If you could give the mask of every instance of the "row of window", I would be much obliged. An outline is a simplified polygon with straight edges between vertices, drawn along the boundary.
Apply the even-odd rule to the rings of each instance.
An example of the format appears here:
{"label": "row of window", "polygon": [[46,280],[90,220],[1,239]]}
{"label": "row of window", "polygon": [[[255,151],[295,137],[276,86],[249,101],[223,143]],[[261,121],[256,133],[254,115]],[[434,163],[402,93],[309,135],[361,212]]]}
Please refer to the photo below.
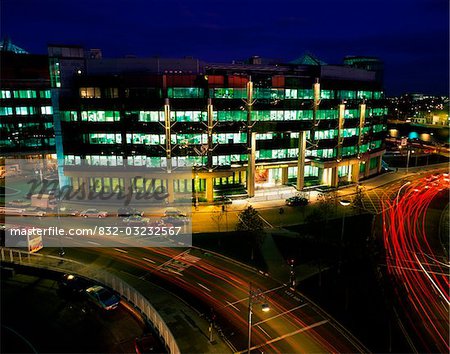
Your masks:
{"label": "row of window", "polygon": [[49,99],[51,98],[51,94],[50,90],[42,90],[38,91],[34,90],[0,90],[0,98],[3,99],[19,98],[23,99],[38,98],[38,94],[40,98],[44,98]]}
{"label": "row of window", "polygon": [[[38,111],[38,108],[33,106],[29,107],[8,107],[0,106],[0,116],[8,116],[16,114],[17,115],[36,115]],[[40,107],[40,114],[43,115],[51,115],[53,114],[53,110],[52,106],[44,106]]]}
{"label": "row of window", "polygon": [[[279,110],[275,111],[252,111],[252,119],[258,121],[281,121],[304,120],[313,120],[313,110]],[[81,111],[81,121],[96,122],[111,122],[120,121],[120,111]],[[204,111],[170,111],[170,117],[171,121],[184,122],[205,122],[208,114]],[[247,111],[239,111],[213,111],[213,119],[216,121],[247,121]],[[164,111],[127,111],[124,115],[137,114],[139,122],[164,122]],[[328,110],[318,110],[316,118],[321,120],[338,118],[338,112],[335,108]],[[61,111],[61,119],[64,121],[78,121],[78,115],[76,111]],[[387,114],[387,108],[368,108],[366,113],[370,116],[381,116]],[[344,117],[347,119],[359,118],[359,109],[349,109],[344,111]],[[9,115],[4,113],[0,110],[0,115]]]}
{"label": "row of window", "polygon": [[[271,88],[253,88],[253,99],[260,99],[271,100],[282,99],[313,99],[314,94],[313,89],[293,89]],[[361,90],[357,91],[351,90],[320,90],[320,99],[381,99],[385,94],[381,91],[373,91]],[[79,94],[81,98],[118,98],[118,88],[80,87]],[[247,88],[213,88],[209,90],[210,98],[233,99],[247,99]],[[167,92],[168,98],[205,98],[205,92],[203,88],[189,87],[191,88],[177,87],[170,87]]]}

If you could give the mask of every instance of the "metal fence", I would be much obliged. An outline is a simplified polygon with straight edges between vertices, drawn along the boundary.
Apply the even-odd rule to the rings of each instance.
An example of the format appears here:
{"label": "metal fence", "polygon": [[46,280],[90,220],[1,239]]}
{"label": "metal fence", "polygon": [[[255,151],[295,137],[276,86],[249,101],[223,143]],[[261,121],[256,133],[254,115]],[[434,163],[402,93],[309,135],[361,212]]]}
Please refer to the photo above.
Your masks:
{"label": "metal fence", "polygon": [[97,268],[75,261],[53,256],[27,252],[15,249],[6,248],[0,247],[1,261],[5,263],[11,263],[63,272],[77,274],[84,277],[92,279],[107,286],[117,292],[123,298],[135,306],[148,321],[150,321],[163,340],[170,354],[177,354],[181,353],[173,335],[159,314],[145,297],[128,284],[116,276],[105,271],[98,270]]}

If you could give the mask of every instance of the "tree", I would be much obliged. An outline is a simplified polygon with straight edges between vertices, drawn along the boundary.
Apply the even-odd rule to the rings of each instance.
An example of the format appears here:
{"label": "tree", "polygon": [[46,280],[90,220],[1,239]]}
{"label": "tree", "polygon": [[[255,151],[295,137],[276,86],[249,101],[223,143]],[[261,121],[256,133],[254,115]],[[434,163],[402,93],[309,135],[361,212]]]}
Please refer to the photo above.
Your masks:
{"label": "tree", "polygon": [[241,211],[238,215],[239,220],[236,227],[236,231],[243,231],[249,233],[249,239],[251,250],[251,260],[255,259],[254,258],[254,254],[255,246],[259,248],[262,244],[264,240],[263,226],[263,222],[257,210],[255,210],[252,206],[248,206],[247,208]]}

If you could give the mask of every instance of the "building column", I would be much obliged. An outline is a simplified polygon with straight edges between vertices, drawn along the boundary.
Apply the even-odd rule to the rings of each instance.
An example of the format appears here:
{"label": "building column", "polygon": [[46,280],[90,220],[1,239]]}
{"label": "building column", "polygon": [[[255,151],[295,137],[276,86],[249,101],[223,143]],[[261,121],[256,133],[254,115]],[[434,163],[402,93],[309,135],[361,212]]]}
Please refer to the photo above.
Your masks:
{"label": "building column", "polygon": [[318,169],[318,178],[319,184],[323,184],[323,180],[324,168],[320,167]]}
{"label": "building column", "polygon": [[299,132],[299,149],[298,153],[297,170],[297,182],[296,184],[297,190],[302,190],[304,187],[304,174],[305,162],[306,140],[306,131],[303,131]]}
{"label": "building column", "polygon": [[214,188],[213,181],[214,181],[213,177],[210,177],[206,178],[206,198],[208,203],[212,203],[214,200]]}
{"label": "building column", "polygon": [[169,204],[173,203],[175,200],[174,184],[174,180],[171,178],[169,178],[165,181],[167,181],[167,192],[168,196],[167,200]]}
{"label": "building column", "polygon": [[338,140],[337,149],[337,160],[339,161],[341,160],[342,150],[343,141],[344,141],[343,135],[343,131],[345,116],[345,104],[339,104],[338,119],[338,132],[337,136]]}
{"label": "building column", "polygon": [[331,187],[338,187],[339,178],[338,177],[338,167],[336,166],[337,167],[332,167],[331,172]]}
{"label": "building column", "polygon": [[377,173],[380,173],[382,168],[382,156],[380,156],[378,157],[377,166]]}
{"label": "building column", "polygon": [[207,165],[208,169],[212,169],[213,167],[213,141],[212,136],[214,124],[213,117],[214,119],[213,111],[213,107],[211,98],[208,98],[207,105],[207,132],[208,140],[207,161]]}
{"label": "building column", "polygon": [[167,164],[167,172],[170,173],[172,172],[172,167],[171,154],[172,150],[171,143],[171,130],[170,109],[170,103],[168,98],[165,99],[164,110],[164,117],[165,139],[165,148]]}
{"label": "building column", "polygon": [[282,185],[287,185],[288,183],[288,167],[282,167],[281,170],[281,181]]}
{"label": "building column", "polygon": [[369,177],[370,173],[370,156],[369,158],[366,162],[365,165],[364,176],[365,178]]}
{"label": "building column", "polygon": [[359,162],[355,164],[352,164],[351,167],[351,180],[352,182],[357,183],[359,182],[359,174],[360,164]]}
{"label": "building column", "polygon": [[255,194],[255,185],[256,155],[256,133],[251,133],[250,145],[248,157],[247,177],[247,192],[249,197],[253,197]]}

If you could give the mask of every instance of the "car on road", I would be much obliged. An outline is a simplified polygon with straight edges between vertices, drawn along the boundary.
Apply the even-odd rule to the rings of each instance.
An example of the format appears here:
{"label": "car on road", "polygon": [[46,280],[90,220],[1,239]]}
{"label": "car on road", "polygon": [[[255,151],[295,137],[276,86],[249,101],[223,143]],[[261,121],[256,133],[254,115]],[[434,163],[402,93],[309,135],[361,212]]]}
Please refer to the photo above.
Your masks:
{"label": "car on road", "polygon": [[165,226],[169,225],[174,226],[183,226],[189,223],[189,218],[185,216],[166,216],[162,218],[161,219]]}
{"label": "car on road", "polygon": [[117,216],[120,217],[140,216],[144,216],[144,212],[131,207],[126,207],[122,208],[119,208],[117,212]]}
{"label": "car on road", "polygon": [[137,215],[133,215],[123,219],[123,223],[131,226],[137,225],[136,226],[146,225],[149,223],[150,219],[142,217],[143,216]]}
{"label": "car on road", "polygon": [[41,217],[46,216],[47,213],[38,208],[34,207],[29,207],[24,210],[21,215],[26,216],[34,216]]}
{"label": "car on road", "polygon": [[163,347],[161,343],[156,339],[154,335],[150,334],[146,334],[142,336],[137,338],[136,338],[134,342],[136,354],[159,353],[165,353],[166,351]]}
{"label": "car on road", "polygon": [[120,302],[120,297],[113,292],[99,285],[95,285],[86,289],[85,292],[89,300],[99,307],[107,311],[112,310],[117,308]]}
{"label": "car on road", "polygon": [[58,285],[60,289],[68,293],[78,294],[82,294],[86,289],[92,286],[92,282],[84,278],[71,274],[65,273],[58,282]]}
{"label": "car on road", "polygon": [[91,217],[103,218],[108,216],[108,212],[106,211],[101,211],[97,209],[87,209],[83,211],[79,213],[79,215],[86,218]]}
{"label": "car on road", "polygon": [[286,205],[289,206],[305,206],[309,203],[307,198],[299,196],[294,196],[287,199],[286,200]]}

